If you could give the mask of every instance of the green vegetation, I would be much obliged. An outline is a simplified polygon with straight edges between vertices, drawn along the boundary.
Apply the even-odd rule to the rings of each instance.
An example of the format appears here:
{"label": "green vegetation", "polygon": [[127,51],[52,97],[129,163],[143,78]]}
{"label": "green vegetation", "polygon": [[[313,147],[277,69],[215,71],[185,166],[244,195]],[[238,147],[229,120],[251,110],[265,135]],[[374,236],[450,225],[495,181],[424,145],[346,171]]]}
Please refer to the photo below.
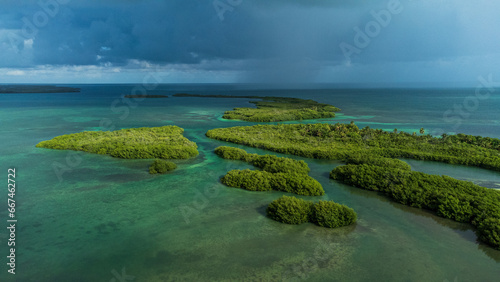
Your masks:
{"label": "green vegetation", "polygon": [[37,144],[36,147],[53,149],[83,151],[91,153],[110,155],[114,157],[129,159],[152,159],[156,158],[165,159],[185,159],[198,155],[197,147],[195,143],[182,136],[183,132],[182,128],[175,126],[163,126],[165,127],[145,128],[147,127],[139,128],[125,129],[114,131],[88,131],[72,134],[59,136],[47,141],[43,141]]}
{"label": "green vegetation", "polygon": [[481,167],[492,170],[500,171],[500,139],[467,135],[461,134],[439,138],[428,135],[414,135],[403,132],[393,133],[367,127],[360,130],[354,123],[348,124],[315,124],[265,125],[212,129],[205,134],[211,138],[264,149],[286,154],[292,154],[311,158],[343,160],[348,163],[359,163],[358,159],[364,162],[368,160],[379,162],[384,162],[389,166],[406,166],[395,160],[391,161],[387,159],[380,160],[377,158],[410,158]]}
{"label": "green vegetation", "polygon": [[381,157],[370,155],[358,153],[354,154],[345,156],[342,160],[348,164],[367,164],[384,167],[405,170],[411,170],[411,166],[407,163],[403,161],[396,159]]}
{"label": "green vegetation", "polygon": [[61,93],[76,92],[80,92],[79,88],[68,87],[64,87],[48,85],[0,85],[0,94],[17,93]]}
{"label": "green vegetation", "polygon": [[237,148],[225,146],[221,146],[215,149],[215,153],[219,156],[226,159],[236,160],[240,160],[248,162],[257,167],[265,171],[273,173],[281,172],[285,173],[308,174],[310,170],[307,164],[303,161],[299,161],[288,158],[279,157],[272,155],[268,155],[248,154],[245,150]]}
{"label": "green vegetation", "polygon": [[220,146],[215,149],[215,153],[220,157],[226,159],[234,160],[251,161],[252,155],[253,154],[248,154],[245,150],[237,148],[225,146]]}
{"label": "green vegetation", "polygon": [[[320,183],[308,175],[310,170],[307,164],[303,161],[299,161],[288,158],[283,158],[272,155],[266,155],[250,154],[242,149],[224,146],[215,149],[215,153],[219,156],[226,159],[246,161],[263,170],[262,171],[246,169],[247,170],[233,170],[228,172],[225,176],[221,178],[221,182],[227,186],[241,188],[252,191],[269,191],[274,190],[293,193],[300,195],[313,196],[324,195],[325,193]],[[289,224],[299,224],[310,221],[315,223],[320,226],[332,228],[348,225],[356,221],[356,215],[354,211],[348,207],[331,202],[321,201],[315,205],[312,202],[292,197],[283,196],[269,204],[267,211],[267,215],[271,218],[278,221]]]}
{"label": "green vegetation", "polygon": [[292,174],[307,175],[310,171],[308,165],[303,161],[299,161],[288,158],[273,156],[275,155],[266,155],[262,156],[256,155],[258,156],[253,156],[250,162],[255,166],[269,172],[274,173],[285,173]]}
{"label": "green vegetation", "polygon": [[266,211],[268,217],[275,220],[283,223],[292,224],[301,224],[309,221],[310,216],[313,204],[312,202],[301,199],[294,197],[282,196],[282,197],[270,203],[267,208]]}
{"label": "green vegetation", "polygon": [[308,196],[315,196],[324,195],[324,191],[320,183],[316,180],[308,175],[292,173],[272,173],[265,171],[247,170],[230,170],[221,180],[222,183],[231,187],[241,188],[252,191],[267,191],[274,190]]}
{"label": "green vegetation", "polygon": [[244,107],[242,108],[236,108],[231,111],[226,111],[222,117],[226,119],[233,119],[254,122],[273,122],[299,120],[312,119],[331,118],[335,117],[335,111],[339,111],[339,109],[333,106],[326,104],[321,104],[312,100],[306,100],[295,98],[276,98],[266,97],[265,101],[250,101],[257,106],[257,109]]}
{"label": "green vegetation", "polygon": [[221,182],[227,186],[241,188],[252,191],[269,191],[273,189],[271,185],[272,174],[264,171],[258,171],[246,169],[247,170],[232,170],[228,172],[225,176],[221,178]]}
{"label": "green vegetation", "polygon": [[215,149],[215,153],[220,157],[233,160],[240,160],[248,162],[263,171],[251,170],[233,170],[228,172],[220,181],[227,186],[241,188],[252,191],[267,191],[274,190],[293,193],[300,195],[314,196],[319,195],[324,195],[324,191],[320,183],[308,175],[310,170],[307,164],[303,161],[298,161],[288,158],[282,158],[271,155],[248,154],[245,150],[224,146]]}
{"label": "green vegetation", "polygon": [[[462,222],[469,223],[476,227],[479,239],[500,250],[500,192],[444,176],[437,176],[411,171],[410,165],[394,158],[410,158],[473,166],[500,171],[500,139],[461,134],[450,136],[443,134],[440,139],[429,135],[410,134],[403,132],[386,132],[379,129],[359,128],[354,124],[326,124],[258,125],[248,127],[238,127],[209,130],[206,135],[211,138],[279,152],[313,158],[342,160],[348,164],[332,170],[331,177],[347,184],[370,190],[382,192],[400,203],[414,207],[427,209],[435,212],[440,216]],[[350,222],[350,212],[318,208],[316,218],[322,218],[315,224],[336,226],[336,221],[327,219],[340,218]],[[422,127],[420,134],[426,133]]]}
{"label": "green vegetation", "polygon": [[217,98],[236,98],[261,99],[264,101],[249,101],[257,106],[257,108],[236,108],[231,111],[226,111],[223,116],[223,118],[241,120],[252,122],[273,122],[310,119],[331,118],[335,117],[335,112],[341,110],[333,106],[317,102],[312,100],[306,100],[297,98],[277,97],[245,96],[208,95],[201,95],[180,93],[172,96],[181,97],[194,97]]}
{"label": "green vegetation", "polygon": [[153,164],[149,167],[149,173],[152,174],[163,174],[169,171],[173,170],[177,168],[177,165],[174,163],[169,161],[163,160],[159,159],[161,160],[155,160]]}
{"label": "green vegetation", "polygon": [[311,221],[316,224],[320,226],[331,228],[346,226],[354,223],[357,219],[357,215],[353,209],[348,207],[344,205],[339,204],[332,201],[320,201],[313,206],[311,214]]}
{"label": "green vegetation", "polygon": [[168,96],[166,95],[126,95],[123,97],[128,98],[168,98]]}
{"label": "green vegetation", "polygon": [[399,203],[414,207],[427,209],[436,212],[439,216],[461,222],[469,223],[476,227],[478,236],[481,240],[500,250],[500,192],[478,186],[470,182],[457,180],[447,176],[439,176],[389,167],[362,164],[360,165],[348,165],[335,168],[330,174],[331,178],[335,179],[347,184],[369,190],[381,192]]}
{"label": "green vegetation", "polygon": [[270,203],[266,210],[267,216],[277,221],[289,224],[301,224],[309,221],[321,226],[331,228],[346,226],[356,222],[357,216],[353,210],[343,205],[338,204],[332,201],[320,201],[315,204],[313,202],[293,197],[283,196],[282,197]]}

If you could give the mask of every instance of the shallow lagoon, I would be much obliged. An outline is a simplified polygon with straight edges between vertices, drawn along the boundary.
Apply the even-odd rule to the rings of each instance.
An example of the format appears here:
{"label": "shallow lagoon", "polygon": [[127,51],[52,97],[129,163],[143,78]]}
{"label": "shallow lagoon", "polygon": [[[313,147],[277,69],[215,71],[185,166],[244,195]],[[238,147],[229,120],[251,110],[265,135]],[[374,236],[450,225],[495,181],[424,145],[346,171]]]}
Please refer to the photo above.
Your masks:
{"label": "shallow lagoon", "polygon": [[[496,281],[500,275],[500,252],[478,243],[472,229],[467,225],[440,218],[424,211],[397,204],[375,193],[344,185],[329,179],[327,174],[341,162],[290,157],[307,161],[311,169],[311,175],[323,185],[327,195],[311,199],[329,199],[353,207],[358,212],[358,224],[330,231],[311,224],[290,226],[267,219],[264,215],[266,205],[283,194],[279,192],[252,192],[223,186],[217,180],[229,170],[251,167],[246,163],[219,159],[212,150],[226,143],[205,138],[204,133],[211,128],[255,124],[243,122],[219,120],[224,110],[251,105],[246,99],[187,98],[149,99],[130,105],[119,103],[114,109],[111,103],[131,91],[133,85],[88,85],[82,86],[82,93],[2,95],[0,109],[3,133],[0,157],[3,171],[16,166],[18,187],[16,195],[18,223],[17,234],[17,281],[109,281],[124,270],[137,281],[211,281],[216,280],[275,281],[284,278],[315,281]],[[162,85],[149,94],[171,95],[178,92],[206,94],[258,95],[304,97],[335,105],[343,110],[337,118],[324,121],[330,123],[355,121],[360,126],[417,131],[421,126],[431,131],[439,128],[483,136],[500,137],[497,112],[500,101],[493,99],[484,104],[458,127],[442,120],[443,112],[470,95],[474,90],[264,90],[240,89],[233,85]],[[124,160],[78,152],[57,151],[34,148],[35,143],[63,134],[100,129],[102,118],[108,118],[116,129],[130,127],[177,125],[185,129],[185,136],[198,144],[200,155],[192,160],[176,160],[178,169],[164,176],[151,176],[148,172],[149,160]],[[409,161],[413,169],[430,173],[445,174],[462,179],[489,183],[491,187],[500,184],[500,174],[480,169],[425,162]],[[60,181],[53,169],[54,162],[68,167]],[[6,250],[6,232],[0,234],[1,250]],[[0,204],[0,216],[5,219],[7,207],[3,200]],[[248,152],[267,153],[263,150],[245,148]],[[9,279],[5,271],[0,274],[1,281]]]}

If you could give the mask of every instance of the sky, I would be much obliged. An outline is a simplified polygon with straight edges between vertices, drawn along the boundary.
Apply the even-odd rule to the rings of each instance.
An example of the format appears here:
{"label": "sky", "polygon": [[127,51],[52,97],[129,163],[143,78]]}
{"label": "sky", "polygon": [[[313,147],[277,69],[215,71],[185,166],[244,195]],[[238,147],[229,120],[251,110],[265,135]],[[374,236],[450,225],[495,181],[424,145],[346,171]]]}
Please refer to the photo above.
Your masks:
{"label": "sky", "polygon": [[16,1],[0,0],[0,83],[139,83],[148,80],[164,83],[274,83],[278,84],[321,83],[386,84],[390,85],[447,83],[454,85],[476,85],[480,76],[500,82],[500,0],[315,0],[172,0],[162,1],[144,0],[32,0]]}

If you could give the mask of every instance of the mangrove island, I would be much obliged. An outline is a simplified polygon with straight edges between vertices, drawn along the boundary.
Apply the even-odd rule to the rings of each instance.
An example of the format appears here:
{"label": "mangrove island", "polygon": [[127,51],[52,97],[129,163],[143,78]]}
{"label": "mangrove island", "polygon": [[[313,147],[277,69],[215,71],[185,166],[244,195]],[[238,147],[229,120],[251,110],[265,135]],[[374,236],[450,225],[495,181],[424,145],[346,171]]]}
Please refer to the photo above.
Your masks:
{"label": "mangrove island", "polygon": [[236,98],[259,99],[263,101],[251,101],[249,102],[255,104],[257,108],[250,108],[246,107],[240,108],[236,108],[231,111],[226,111],[223,116],[224,119],[240,120],[252,122],[274,122],[300,120],[312,119],[331,118],[335,117],[335,112],[340,111],[340,109],[331,105],[316,102],[316,101],[297,98],[258,96],[241,96],[219,95],[203,95],[180,93],[172,95],[176,97],[191,97],[214,98]]}
{"label": "mangrove island", "polygon": [[[334,168],[329,177],[352,186],[380,192],[400,203],[414,207],[430,210],[439,216],[471,224],[476,228],[478,238],[496,249],[500,249],[500,192],[482,187],[466,181],[459,180],[446,176],[438,176],[412,171],[408,164],[395,158],[408,158],[474,166],[492,170],[500,171],[500,139],[461,134],[455,135],[444,135],[439,138],[402,132],[387,132],[379,129],[359,128],[352,122],[349,124],[320,124],[260,125],[209,130],[206,135],[211,138],[288,154],[293,154],[311,158],[343,160],[347,165]],[[294,201],[293,206],[305,208],[306,204]]]}
{"label": "mangrove island", "polygon": [[354,210],[344,205],[339,204],[332,201],[320,201],[317,203],[294,197],[282,196],[282,197],[270,203],[266,210],[267,216],[279,222],[290,224],[301,224],[307,222],[311,222],[319,226],[330,228],[334,228],[346,226],[355,223],[357,219],[357,215]]}
{"label": "mangrove island", "polygon": [[313,196],[324,195],[324,191],[320,183],[316,180],[308,175],[310,170],[307,164],[303,161],[298,161],[288,158],[284,158],[271,155],[248,154],[245,150],[231,147],[223,146],[215,149],[215,153],[222,158],[233,160],[239,160],[248,162],[263,170],[230,170],[221,180],[222,183],[231,187],[241,188],[252,191],[269,191],[274,190],[293,193],[300,195]]}
{"label": "mangrove island", "polygon": [[35,147],[53,149],[82,151],[97,154],[109,155],[114,157],[128,159],[186,159],[198,155],[197,145],[183,136],[183,129],[177,126],[149,127],[124,129],[115,131],[89,131],[59,136],[52,139],[38,143]]}
{"label": "mangrove island", "polygon": [[177,168],[177,166],[175,163],[161,159],[158,159],[153,162],[149,168],[149,173],[152,174],[163,174],[169,171],[173,170]]}

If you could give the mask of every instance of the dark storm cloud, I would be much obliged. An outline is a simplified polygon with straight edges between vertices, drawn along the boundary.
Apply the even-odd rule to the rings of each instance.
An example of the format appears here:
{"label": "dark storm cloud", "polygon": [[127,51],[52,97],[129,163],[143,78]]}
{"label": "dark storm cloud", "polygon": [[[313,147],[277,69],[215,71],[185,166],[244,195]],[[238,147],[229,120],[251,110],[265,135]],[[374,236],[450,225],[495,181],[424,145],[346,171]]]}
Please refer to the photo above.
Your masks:
{"label": "dark storm cloud", "polygon": [[[428,1],[392,0],[356,1],[243,0],[239,1],[215,0],[128,1],[108,0],[95,1],[41,0],[42,3],[69,2],[58,5],[56,15],[50,16],[48,22],[38,29],[35,36],[27,36],[21,32],[26,25],[24,18],[32,22],[36,20],[33,16],[43,10],[38,1],[29,0],[20,2],[8,1],[0,13],[0,48],[0,67],[34,67],[38,65],[71,65],[130,66],[130,60],[145,61],[154,64],[182,64],[204,69],[244,70],[249,81],[281,81],[312,80],[323,67],[350,64],[370,66],[378,64],[450,60],[466,56],[479,56],[496,53],[500,50],[499,31],[493,28],[499,22],[491,11],[496,11],[499,5],[495,1],[483,0],[474,2],[462,1]],[[391,16],[390,23],[379,31],[364,48],[355,45],[356,27],[363,31],[368,23],[374,20],[372,13],[386,9],[390,2],[398,2],[403,12]],[[345,43],[358,49],[357,53],[347,58],[338,44]],[[214,7],[214,3],[223,3],[230,8],[221,15]],[[12,34],[16,34],[16,44],[12,45]]]}
{"label": "dark storm cloud", "polygon": [[[192,64],[211,59],[239,59],[265,55],[267,49],[259,48],[259,40],[266,40],[257,30],[259,26],[257,19],[250,17],[242,10],[237,17],[220,22],[211,1],[129,1],[125,3],[111,0],[107,5],[71,2],[61,8],[58,14],[45,26],[38,31],[33,44],[34,64],[99,64],[103,63],[124,64],[128,59],[145,60],[155,63],[185,63]],[[31,19],[30,15],[36,12],[38,6],[35,5],[29,9],[22,7],[13,7],[21,10],[17,21],[10,21],[9,26],[18,28],[26,25],[19,18],[26,17]]]}
{"label": "dark storm cloud", "polygon": [[[353,1],[316,1],[312,4],[307,1],[258,1],[254,3],[247,1],[225,13],[223,22],[219,18],[212,1],[72,1],[65,5],[60,5],[58,14],[50,20],[47,25],[39,29],[33,44],[34,64],[94,64],[107,63],[122,64],[131,59],[144,60],[161,63],[198,63],[204,60],[221,59],[262,59],[279,57],[284,52],[284,58],[300,55],[300,51],[306,51],[297,41],[308,41],[318,49],[333,48],[329,29],[337,28],[329,22],[320,23],[310,11],[320,11],[320,8],[342,7]],[[23,16],[33,22],[33,15],[41,9],[37,1],[28,1],[28,5],[9,3],[8,8],[9,12],[2,16],[4,24],[11,28],[20,28],[24,26]],[[334,50],[321,53],[316,52],[303,55],[318,57],[324,56],[331,57]],[[322,14],[319,19],[327,20]],[[291,54],[287,51],[296,48]]]}

